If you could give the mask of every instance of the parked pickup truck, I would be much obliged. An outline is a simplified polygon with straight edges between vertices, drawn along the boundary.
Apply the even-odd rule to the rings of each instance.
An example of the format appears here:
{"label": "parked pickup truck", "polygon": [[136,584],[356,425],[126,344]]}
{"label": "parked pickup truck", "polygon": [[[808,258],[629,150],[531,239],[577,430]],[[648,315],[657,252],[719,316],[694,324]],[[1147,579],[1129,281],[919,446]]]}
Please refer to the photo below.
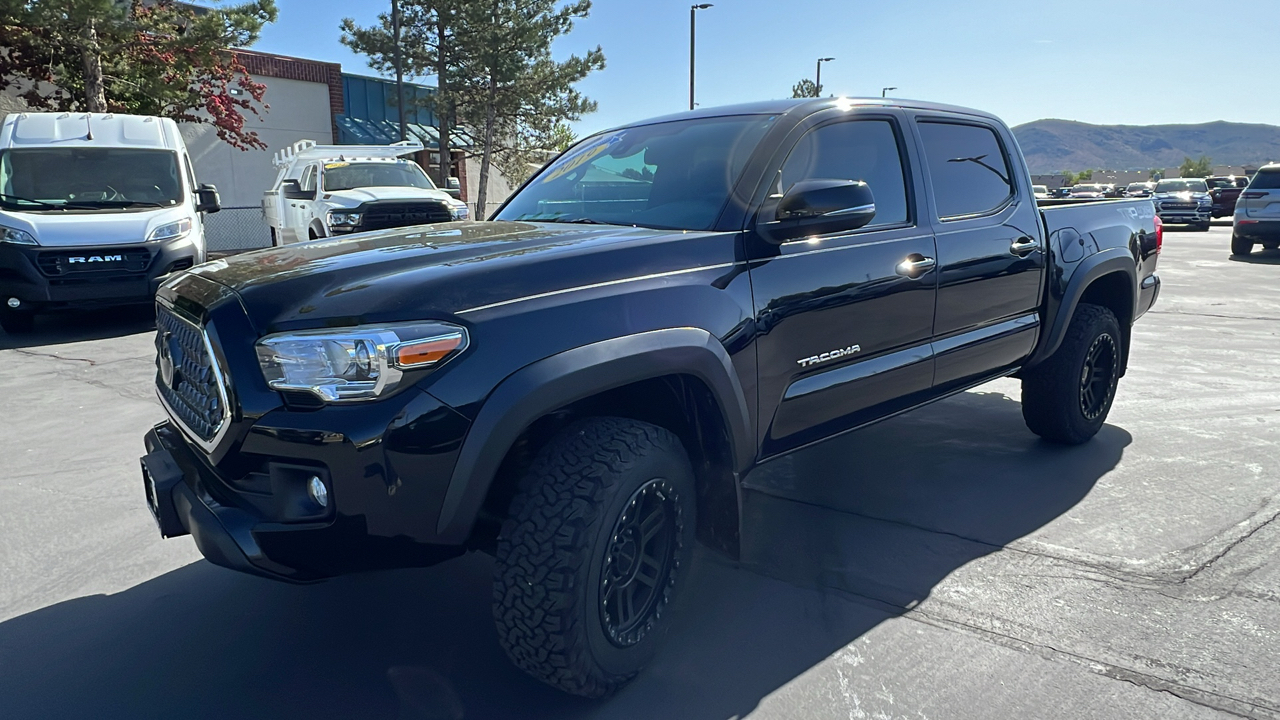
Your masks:
{"label": "parked pickup truck", "polygon": [[263,196],[263,215],[270,229],[273,246],[365,231],[468,219],[468,206],[445,190],[438,189],[417,163],[401,157],[422,151],[423,147],[419,142],[405,141],[388,146],[318,145],[312,140],[303,140],[276,154],[273,160],[278,172],[274,185]]}
{"label": "parked pickup truck", "polygon": [[428,565],[473,549],[496,555],[493,613],[502,647],[520,669],[569,693],[601,697],[629,681],[653,654],[685,582],[695,539],[733,557],[739,549],[741,480],[753,466],[1004,375],[1021,377],[1023,417],[1032,432],[1057,443],[1085,443],[1103,426],[1129,357],[1132,325],[1158,298],[1160,236],[1150,200],[1034,202],[1031,179],[1011,131],[992,115],[959,108],[897,100],[832,98],[702,109],[591,135],[548,164],[498,210],[496,220],[406,228],[251,253],[203,265],[165,284],[158,295],[158,393],[171,418],[146,434],[145,495],[165,538],[189,534],[209,561],[244,572],[298,583],[375,568]]}
{"label": "parked pickup truck", "polygon": [[1243,190],[1248,184],[1248,178],[1232,176],[1213,176],[1205,179],[1211,200],[1212,217],[1216,218],[1232,216],[1235,211],[1236,204]]}

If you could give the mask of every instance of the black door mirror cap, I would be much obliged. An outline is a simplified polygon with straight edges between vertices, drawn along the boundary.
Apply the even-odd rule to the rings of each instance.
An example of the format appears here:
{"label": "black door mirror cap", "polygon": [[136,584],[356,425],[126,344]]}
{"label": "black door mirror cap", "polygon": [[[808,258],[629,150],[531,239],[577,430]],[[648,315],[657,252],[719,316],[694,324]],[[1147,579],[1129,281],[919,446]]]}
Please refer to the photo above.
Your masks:
{"label": "black door mirror cap", "polygon": [[205,183],[200,185],[196,192],[196,210],[201,213],[210,214],[219,212],[221,208],[220,203],[220,196],[215,185]]}
{"label": "black door mirror cap", "polygon": [[873,193],[867,184],[861,181],[834,179],[814,179],[797,182],[778,200],[772,213],[762,213],[763,217],[773,216],[774,220],[757,225],[757,231],[769,241],[779,243],[806,236],[855,230],[868,224],[875,217],[875,205]]}
{"label": "black door mirror cap", "polygon": [[284,198],[289,199],[303,199],[310,200],[314,199],[315,195],[314,191],[308,192],[301,189],[300,181],[295,179],[287,179],[282,182],[280,191]]}

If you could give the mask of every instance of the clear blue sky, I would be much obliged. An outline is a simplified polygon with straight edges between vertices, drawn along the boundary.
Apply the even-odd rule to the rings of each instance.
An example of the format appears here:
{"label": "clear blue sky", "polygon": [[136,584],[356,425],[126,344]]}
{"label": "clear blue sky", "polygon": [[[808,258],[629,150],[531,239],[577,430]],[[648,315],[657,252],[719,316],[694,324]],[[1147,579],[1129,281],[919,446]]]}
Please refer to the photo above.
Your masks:
{"label": "clear blue sky", "polygon": [[[789,96],[791,86],[802,77],[812,78],[816,57],[836,57],[823,67],[824,94],[878,96],[883,86],[898,86],[893,96],[966,105],[994,112],[1013,125],[1049,116],[1095,123],[1154,124],[1222,120],[1280,124],[1280,87],[1269,63],[1248,64],[1266,57],[1280,30],[1280,0],[1245,0],[1217,3],[1200,0],[1061,0],[718,0],[713,8],[698,11],[697,96],[703,107]],[[576,125],[580,133],[687,108],[689,2],[670,0],[595,0],[592,14],[554,46],[562,56],[602,45],[608,67],[579,84],[580,89],[599,103],[599,111]],[[277,0],[281,20],[267,29],[255,49],[342,63],[346,72],[372,74],[364,61],[339,43],[339,21],[348,16],[369,25],[391,0]]]}

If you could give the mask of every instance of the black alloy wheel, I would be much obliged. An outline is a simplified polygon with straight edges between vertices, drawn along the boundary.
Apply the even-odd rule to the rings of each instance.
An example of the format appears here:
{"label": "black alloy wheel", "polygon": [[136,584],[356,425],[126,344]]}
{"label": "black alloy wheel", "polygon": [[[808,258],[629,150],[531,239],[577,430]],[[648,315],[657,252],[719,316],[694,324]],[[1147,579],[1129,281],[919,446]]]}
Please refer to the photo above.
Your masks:
{"label": "black alloy wheel", "polygon": [[1117,376],[1116,369],[1119,363],[1119,354],[1114,338],[1108,334],[1101,334],[1095,338],[1086,355],[1081,374],[1079,399],[1081,414],[1092,423],[1109,406],[1115,389]]}
{"label": "black alloy wheel", "polygon": [[676,488],[664,479],[656,478],[646,483],[634,493],[613,529],[610,545],[605,555],[600,585],[601,620],[605,631],[611,642],[620,647],[628,647],[641,641],[653,627],[667,605],[678,565],[677,552],[682,541],[683,517]]}

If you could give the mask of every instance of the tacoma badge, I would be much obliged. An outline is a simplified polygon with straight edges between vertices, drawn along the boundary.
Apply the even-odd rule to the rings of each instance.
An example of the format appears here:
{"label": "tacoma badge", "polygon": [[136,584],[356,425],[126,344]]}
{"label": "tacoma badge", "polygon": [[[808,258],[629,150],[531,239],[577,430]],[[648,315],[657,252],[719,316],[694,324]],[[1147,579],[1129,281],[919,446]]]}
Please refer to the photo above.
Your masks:
{"label": "tacoma badge", "polygon": [[800,366],[805,367],[854,354],[860,352],[860,346],[855,344],[847,347],[826,352],[806,358],[797,361]]}

